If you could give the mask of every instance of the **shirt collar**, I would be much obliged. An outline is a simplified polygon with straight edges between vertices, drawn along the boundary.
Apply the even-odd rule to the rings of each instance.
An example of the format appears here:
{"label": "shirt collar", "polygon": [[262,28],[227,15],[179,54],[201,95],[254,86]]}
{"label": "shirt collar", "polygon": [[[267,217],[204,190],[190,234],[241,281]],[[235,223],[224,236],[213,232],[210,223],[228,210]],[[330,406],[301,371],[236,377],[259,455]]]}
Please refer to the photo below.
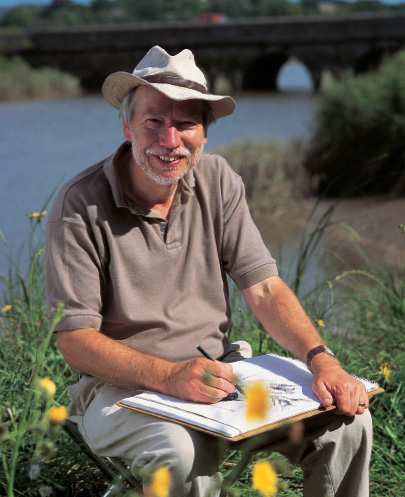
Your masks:
{"label": "shirt collar", "polygon": [[123,207],[128,208],[125,198],[124,193],[120,184],[116,167],[119,161],[123,154],[130,146],[128,142],[124,142],[117,150],[116,152],[105,160],[103,168],[105,175],[110,185],[112,191],[113,197],[117,207]]}

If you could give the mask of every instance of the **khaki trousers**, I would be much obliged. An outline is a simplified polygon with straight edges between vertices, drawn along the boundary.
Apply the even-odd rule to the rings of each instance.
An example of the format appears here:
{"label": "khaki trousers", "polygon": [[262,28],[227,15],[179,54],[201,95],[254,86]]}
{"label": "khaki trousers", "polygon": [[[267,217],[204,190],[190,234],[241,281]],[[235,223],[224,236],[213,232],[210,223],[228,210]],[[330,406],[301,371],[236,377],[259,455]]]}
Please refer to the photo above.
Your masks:
{"label": "khaki trousers", "polygon": [[304,437],[299,444],[290,441],[284,428],[231,446],[219,438],[170,422],[149,415],[118,407],[116,402],[135,393],[108,385],[97,386],[91,401],[81,414],[77,408],[71,410],[70,419],[76,423],[83,437],[93,452],[102,456],[119,457],[129,465],[135,476],[147,483],[148,475],[161,466],[167,466],[171,472],[172,482],[170,496],[175,497],[219,497],[223,477],[218,468],[226,448],[237,448],[253,451],[276,451],[282,453],[293,463],[300,465],[304,473],[304,497],[369,497],[369,466],[372,442],[372,422],[369,412],[354,417],[338,416],[332,412],[311,418],[306,421]]}

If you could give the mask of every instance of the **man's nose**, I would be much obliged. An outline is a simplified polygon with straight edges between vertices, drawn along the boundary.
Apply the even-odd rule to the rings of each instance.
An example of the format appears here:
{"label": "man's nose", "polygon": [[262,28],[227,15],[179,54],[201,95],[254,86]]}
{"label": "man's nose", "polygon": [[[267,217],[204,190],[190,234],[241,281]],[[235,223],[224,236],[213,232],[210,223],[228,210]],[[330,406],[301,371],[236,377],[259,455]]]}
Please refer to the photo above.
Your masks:
{"label": "man's nose", "polygon": [[180,134],[178,130],[175,126],[167,126],[161,130],[160,135],[160,145],[169,148],[175,148],[181,145],[181,139]]}

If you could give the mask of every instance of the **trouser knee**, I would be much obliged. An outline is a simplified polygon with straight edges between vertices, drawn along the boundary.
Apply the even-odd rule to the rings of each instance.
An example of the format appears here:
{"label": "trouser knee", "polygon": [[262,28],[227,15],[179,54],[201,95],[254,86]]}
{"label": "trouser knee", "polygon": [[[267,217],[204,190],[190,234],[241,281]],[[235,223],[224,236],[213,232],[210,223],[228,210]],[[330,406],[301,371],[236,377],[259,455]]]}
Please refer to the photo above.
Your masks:
{"label": "trouser knee", "polygon": [[131,464],[134,472],[141,476],[144,481],[147,481],[152,473],[161,467],[167,467],[171,476],[172,485],[179,488],[186,488],[188,484],[192,485],[193,480],[200,478],[217,478],[220,459],[223,451],[214,437],[211,437],[194,430],[188,430],[181,426],[172,424],[174,425],[167,431],[164,438],[160,438],[154,443],[135,457]]}
{"label": "trouser knee", "polygon": [[344,429],[340,430],[341,436],[344,440],[350,440],[352,446],[356,446],[360,447],[362,446],[371,448],[373,432],[372,419],[370,414],[368,410],[364,410],[366,411],[361,415],[357,415],[352,418],[347,418],[343,421]]}

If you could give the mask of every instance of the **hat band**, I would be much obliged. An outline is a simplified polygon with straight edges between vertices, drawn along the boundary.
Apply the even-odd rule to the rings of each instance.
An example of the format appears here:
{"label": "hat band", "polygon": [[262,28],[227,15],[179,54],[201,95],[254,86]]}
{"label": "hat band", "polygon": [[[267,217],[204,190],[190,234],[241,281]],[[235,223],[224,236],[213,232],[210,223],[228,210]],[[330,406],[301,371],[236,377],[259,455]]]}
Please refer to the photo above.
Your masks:
{"label": "hat band", "polygon": [[164,83],[187,88],[192,89],[204,94],[209,93],[206,87],[200,84],[190,80],[174,76],[160,75],[149,75],[151,76],[146,76],[142,78],[148,82],[153,83]]}

